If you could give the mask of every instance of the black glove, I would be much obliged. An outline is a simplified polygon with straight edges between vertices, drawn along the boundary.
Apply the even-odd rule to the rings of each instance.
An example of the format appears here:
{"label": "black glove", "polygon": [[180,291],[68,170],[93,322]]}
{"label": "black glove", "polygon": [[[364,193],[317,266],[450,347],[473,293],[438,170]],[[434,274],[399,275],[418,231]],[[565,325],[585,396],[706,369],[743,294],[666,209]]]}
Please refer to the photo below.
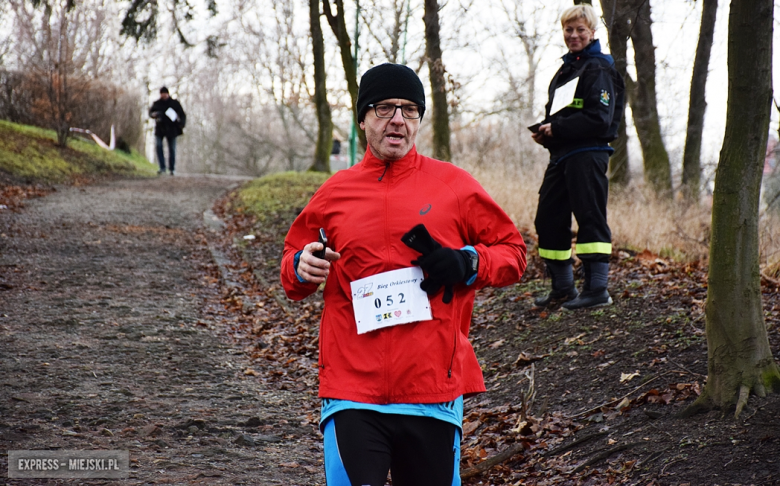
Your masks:
{"label": "black glove", "polygon": [[451,302],[453,295],[453,285],[467,281],[471,276],[471,258],[469,252],[462,250],[457,250],[450,248],[442,247],[428,254],[422,256],[411,263],[419,265],[429,276],[421,284],[421,288],[432,295],[438,292],[439,288],[444,287],[444,294],[442,300],[445,304]]}
{"label": "black glove", "polygon": [[418,265],[433,279],[444,285],[454,285],[468,280],[471,261],[468,251],[462,250],[457,250],[450,248],[442,247],[428,254],[420,257],[411,263]]}
{"label": "black glove", "polygon": [[464,250],[458,250],[443,247],[431,237],[424,225],[420,224],[416,226],[401,238],[406,245],[423,254],[418,259],[411,261],[413,265],[418,265],[429,275],[421,284],[421,289],[430,295],[436,295],[440,289],[444,286],[444,293],[441,301],[448,305],[452,300],[454,294],[453,286],[458,283],[467,281],[473,274],[470,253]]}
{"label": "black glove", "polygon": [[433,239],[424,224],[418,224],[408,232],[402,236],[401,240],[409,247],[425,256],[437,249],[442,248],[442,245]]}

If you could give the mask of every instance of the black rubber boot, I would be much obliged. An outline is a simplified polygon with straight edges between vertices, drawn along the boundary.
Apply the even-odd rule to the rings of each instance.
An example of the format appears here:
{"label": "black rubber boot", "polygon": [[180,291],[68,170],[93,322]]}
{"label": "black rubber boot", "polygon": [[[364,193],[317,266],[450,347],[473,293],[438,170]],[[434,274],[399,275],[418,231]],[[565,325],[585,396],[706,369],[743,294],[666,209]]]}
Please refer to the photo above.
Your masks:
{"label": "black rubber boot", "polygon": [[613,302],[607,290],[607,281],[609,264],[605,262],[595,262],[583,261],[583,266],[585,274],[585,280],[582,292],[574,299],[563,304],[562,307],[567,310],[573,310],[607,305],[611,305]]}
{"label": "black rubber boot", "polygon": [[577,297],[578,293],[574,284],[574,281],[571,260],[562,261],[546,260],[547,269],[551,276],[552,289],[546,296],[540,297],[534,300],[534,307],[546,307],[552,304],[556,303],[569,301]]}

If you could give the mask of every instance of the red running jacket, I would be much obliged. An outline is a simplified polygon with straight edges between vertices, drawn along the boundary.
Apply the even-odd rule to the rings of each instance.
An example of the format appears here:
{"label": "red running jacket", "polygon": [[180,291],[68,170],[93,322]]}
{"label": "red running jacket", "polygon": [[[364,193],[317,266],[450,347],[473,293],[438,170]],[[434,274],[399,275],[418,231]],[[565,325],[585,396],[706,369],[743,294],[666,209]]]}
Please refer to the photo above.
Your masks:
{"label": "red running jacket", "polygon": [[[324,302],[319,339],[319,397],[378,404],[399,403],[440,403],[485,391],[482,372],[468,337],[476,289],[487,286],[502,287],[518,282],[526,266],[526,246],[514,223],[470,174],[454,165],[419,155],[414,147],[403,159],[388,163],[378,159],[368,149],[363,161],[348,170],[339,171],[323,184],[291,226],[286,238],[281,269],[281,279],[289,299],[300,300],[315,292],[318,285],[299,281],[294,270],[294,255],[317,238],[319,227],[325,228],[331,248],[341,253],[341,259],[333,263],[324,290]],[[409,266],[419,254],[400,241],[402,235],[419,223],[424,223],[433,238],[444,246],[459,249],[467,245],[474,246],[479,256],[478,276],[472,285],[455,285],[453,302],[444,305],[441,292],[430,298],[433,320],[393,326],[358,335],[351,300],[350,282],[372,275]]]}

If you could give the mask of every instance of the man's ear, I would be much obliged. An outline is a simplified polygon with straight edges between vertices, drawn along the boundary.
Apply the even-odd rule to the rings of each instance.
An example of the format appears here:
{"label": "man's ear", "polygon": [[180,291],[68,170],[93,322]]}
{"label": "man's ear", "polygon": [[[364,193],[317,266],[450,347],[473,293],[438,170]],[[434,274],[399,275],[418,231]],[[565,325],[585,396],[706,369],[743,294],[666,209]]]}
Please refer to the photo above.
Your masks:
{"label": "man's ear", "polygon": [[359,124],[360,129],[364,131],[365,131],[365,122],[363,121],[362,120]]}

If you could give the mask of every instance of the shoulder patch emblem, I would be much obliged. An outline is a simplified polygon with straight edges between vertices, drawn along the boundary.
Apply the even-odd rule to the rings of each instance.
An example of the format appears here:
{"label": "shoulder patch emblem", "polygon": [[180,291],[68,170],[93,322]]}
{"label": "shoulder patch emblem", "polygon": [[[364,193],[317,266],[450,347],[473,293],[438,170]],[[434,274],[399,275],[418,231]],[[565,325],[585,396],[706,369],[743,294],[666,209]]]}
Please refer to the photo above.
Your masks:
{"label": "shoulder patch emblem", "polygon": [[608,91],[606,90],[601,90],[601,92],[599,100],[603,105],[608,106],[609,106],[610,100],[610,96]]}

